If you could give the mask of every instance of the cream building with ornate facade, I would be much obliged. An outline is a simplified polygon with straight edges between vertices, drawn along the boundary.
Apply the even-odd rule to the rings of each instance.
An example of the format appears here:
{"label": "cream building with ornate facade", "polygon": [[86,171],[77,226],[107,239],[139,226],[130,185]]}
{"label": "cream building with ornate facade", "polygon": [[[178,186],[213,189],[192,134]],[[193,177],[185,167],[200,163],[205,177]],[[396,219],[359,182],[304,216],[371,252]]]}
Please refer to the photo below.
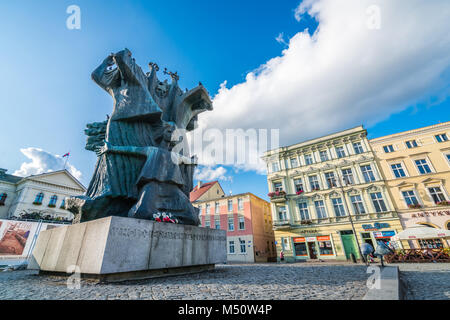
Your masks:
{"label": "cream building with ornate facade", "polygon": [[49,218],[53,220],[71,221],[73,217],[72,213],[64,209],[64,200],[66,197],[79,195],[83,194],[86,190],[84,186],[66,170],[52,172],[24,177],[20,177],[8,174],[6,169],[0,169],[0,219],[22,218],[26,219]]}
{"label": "cream building with ornate facade", "polygon": [[[431,227],[450,230],[450,122],[447,122],[377,138],[369,141],[375,153],[382,172],[385,178],[404,229],[415,224],[421,224]],[[413,247],[433,247],[448,246],[447,241],[440,239],[423,241],[410,241],[409,245]]]}
{"label": "cream building with ornate facade", "polygon": [[361,126],[293,145],[266,152],[263,157],[268,167],[268,183],[278,253],[282,250],[287,260],[316,259],[349,259],[352,254],[359,258],[358,243],[367,242],[374,244],[378,240],[387,241],[402,229],[398,216],[368,140],[366,130]]}

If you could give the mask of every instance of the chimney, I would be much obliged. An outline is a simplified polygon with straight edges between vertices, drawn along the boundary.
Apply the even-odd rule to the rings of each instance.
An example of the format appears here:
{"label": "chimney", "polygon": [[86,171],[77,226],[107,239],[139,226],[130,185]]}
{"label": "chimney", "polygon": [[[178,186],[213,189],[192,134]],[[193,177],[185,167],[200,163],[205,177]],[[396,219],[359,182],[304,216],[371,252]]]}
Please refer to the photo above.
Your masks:
{"label": "chimney", "polygon": [[197,188],[198,189],[200,189],[202,185],[202,181],[198,181]]}

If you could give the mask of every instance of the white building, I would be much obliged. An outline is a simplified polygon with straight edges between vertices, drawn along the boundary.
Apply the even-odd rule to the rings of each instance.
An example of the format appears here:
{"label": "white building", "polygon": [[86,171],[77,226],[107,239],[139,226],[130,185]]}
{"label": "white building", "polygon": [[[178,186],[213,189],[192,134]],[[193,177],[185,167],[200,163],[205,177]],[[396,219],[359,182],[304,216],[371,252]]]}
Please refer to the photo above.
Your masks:
{"label": "white building", "polygon": [[64,209],[64,198],[72,196],[81,195],[85,193],[86,189],[81,183],[66,170],[62,170],[58,171],[24,177],[20,177],[8,174],[6,169],[0,169],[0,219],[22,218],[33,219],[38,219],[46,217],[55,220],[69,221],[73,219],[73,214]]}

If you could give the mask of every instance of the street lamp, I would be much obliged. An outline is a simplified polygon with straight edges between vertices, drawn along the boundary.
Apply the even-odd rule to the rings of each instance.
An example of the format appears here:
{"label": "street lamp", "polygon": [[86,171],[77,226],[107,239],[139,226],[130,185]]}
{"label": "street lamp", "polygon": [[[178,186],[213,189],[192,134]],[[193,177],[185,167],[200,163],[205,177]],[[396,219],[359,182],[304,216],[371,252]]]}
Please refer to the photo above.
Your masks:
{"label": "street lamp", "polygon": [[338,178],[339,182],[339,186],[341,190],[344,204],[345,208],[348,213],[349,218],[352,228],[353,234],[355,235],[355,239],[358,247],[358,249],[361,259],[362,262],[365,263],[365,259],[362,253],[357,234],[354,225],[352,217],[351,212],[349,209],[346,198],[344,188],[344,182],[347,186],[349,184],[345,176],[341,178],[341,177],[337,171],[336,169],[337,180]]}

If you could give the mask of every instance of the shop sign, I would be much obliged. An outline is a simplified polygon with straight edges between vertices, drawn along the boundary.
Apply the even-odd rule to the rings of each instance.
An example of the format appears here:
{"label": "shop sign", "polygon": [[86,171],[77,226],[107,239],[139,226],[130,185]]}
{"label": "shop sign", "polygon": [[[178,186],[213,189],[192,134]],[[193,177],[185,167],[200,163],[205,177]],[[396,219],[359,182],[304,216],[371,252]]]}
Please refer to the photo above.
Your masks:
{"label": "shop sign", "polygon": [[306,240],[308,242],[312,242],[316,241],[316,237],[307,237]]}
{"label": "shop sign", "polygon": [[388,228],[391,226],[387,223],[374,223],[373,226],[370,224],[366,224],[362,225],[362,228],[367,231],[383,229],[384,228]]}
{"label": "shop sign", "polygon": [[384,238],[391,237],[395,236],[395,231],[384,231],[380,232],[374,232],[374,237],[377,238]]}
{"label": "shop sign", "polygon": [[308,230],[297,230],[297,233],[302,234],[317,234],[318,232],[318,230],[316,229],[312,229]]}
{"label": "shop sign", "polygon": [[318,236],[317,239],[317,241],[330,241],[330,236]]}
{"label": "shop sign", "polygon": [[414,213],[410,216],[413,218],[427,217],[434,216],[450,216],[450,210],[447,210],[443,211],[437,211],[429,212],[425,211],[425,212]]}
{"label": "shop sign", "polygon": [[295,237],[294,239],[293,237],[293,242],[296,243],[301,243],[305,242],[305,238],[303,237]]}

